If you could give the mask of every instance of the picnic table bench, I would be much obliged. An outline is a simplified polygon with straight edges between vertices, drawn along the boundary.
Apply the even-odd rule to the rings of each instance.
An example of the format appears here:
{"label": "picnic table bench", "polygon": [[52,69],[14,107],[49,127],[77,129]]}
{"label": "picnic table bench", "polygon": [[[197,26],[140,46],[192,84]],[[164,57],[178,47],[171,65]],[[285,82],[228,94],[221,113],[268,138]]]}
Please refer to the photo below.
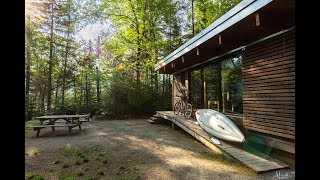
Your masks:
{"label": "picnic table bench", "polygon": [[78,126],[78,124],[51,124],[53,125],[47,124],[43,124],[45,125],[40,125],[32,126],[33,130],[36,131],[37,131],[36,137],[39,137],[40,131],[42,129],[47,127],[51,127],[54,132],[56,130],[53,128],[58,127],[68,127],[69,131],[68,130],[68,135],[70,135],[71,129],[74,127]]}

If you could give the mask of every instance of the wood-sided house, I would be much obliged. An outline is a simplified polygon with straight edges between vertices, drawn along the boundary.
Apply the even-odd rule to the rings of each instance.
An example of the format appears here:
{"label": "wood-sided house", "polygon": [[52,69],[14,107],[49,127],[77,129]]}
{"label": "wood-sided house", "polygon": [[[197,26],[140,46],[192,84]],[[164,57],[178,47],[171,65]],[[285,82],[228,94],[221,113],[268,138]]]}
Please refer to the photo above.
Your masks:
{"label": "wood-sided house", "polygon": [[[224,113],[239,126],[243,127],[246,138],[254,141],[282,152],[288,153],[294,156],[295,152],[295,0],[243,0],[236,6],[191,39],[155,65],[155,69],[161,74],[172,74],[175,81],[179,81],[188,88],[190,101],[194,109],[211,108]],[[174,96],[178,93],[174,83],[173,84],[172,101],[174,106]]]}

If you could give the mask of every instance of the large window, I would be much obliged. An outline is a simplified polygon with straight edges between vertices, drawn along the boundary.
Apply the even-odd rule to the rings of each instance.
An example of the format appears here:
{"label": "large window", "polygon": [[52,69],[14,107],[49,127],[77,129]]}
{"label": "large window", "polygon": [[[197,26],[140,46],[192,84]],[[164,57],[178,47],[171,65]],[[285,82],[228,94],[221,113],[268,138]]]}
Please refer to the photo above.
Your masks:
{"label": "large window", "polygon": [[220,112],[237,113],[242,114],[242,75],[241,56],[231,58],[209,65],[204,68],[204,108],[208,108],[220,111]]}
{"label": "large window", "polygon": [[219,111],[222,109],[222,105],[221,98],[222,100],[221,94],[222,96],[221,85],[221,67],[219,62],[218,64],[210,65],[205,67],[204,70],[204,108],[214,109],[215,110]]}
{"label": "large window", "polygon": [[223,107],[222,112],[241,113],[242,115],[242,63],[241,56],[238,57],[232,58],[231,58],[221,62],[221,66],[222,72],[221,70],[222,80],[222,97]]}
{"label": "large window", "polygon": [[201,73],[201,69],[196,69],[198,70],[193,70],[191,73],[191,103],[193,107],[193,109],[201,109],[202,107],[202,82]]}

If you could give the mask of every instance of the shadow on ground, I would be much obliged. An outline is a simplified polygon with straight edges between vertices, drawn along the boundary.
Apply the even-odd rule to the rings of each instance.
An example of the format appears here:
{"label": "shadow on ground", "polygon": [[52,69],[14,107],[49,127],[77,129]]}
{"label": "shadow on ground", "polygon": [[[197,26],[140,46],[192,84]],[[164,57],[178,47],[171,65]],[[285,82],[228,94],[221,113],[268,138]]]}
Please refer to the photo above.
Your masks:
{"label": "shadow on ground", "polygon": [[[50,129],[46,129],[41,132],[39,138],[35,137],[35,132],[28,132],[25,139],[26,157],[25,169],[27,174],[34,173],[38,173],[46,179],[62,179],[68,177],[72,177],[78,179],[99,179],[103,178],[112,179],[261,179],[261,177],[255,174],[249,169],[235,162],[231,162],[221,155],[216,155],[209,149],[184,131],[172,130],[170,125],[166,123],[156,124],[148,124],[145,118],[135,120],[109,120],[105,121],[99,120],[83,124],[82,129],[74,128],[71,132],[70,136],[67,135],[67,130],[61,129],[54,131]],[[82,162],[80,157],[76,155],[80,153],[86,154],[87,162]],[[67,157],[65,154],[66,148],[72,149],[73,154]],[[108,163],[101,163],[103,158]],[[60,162],[55,164],[58,159]]]}

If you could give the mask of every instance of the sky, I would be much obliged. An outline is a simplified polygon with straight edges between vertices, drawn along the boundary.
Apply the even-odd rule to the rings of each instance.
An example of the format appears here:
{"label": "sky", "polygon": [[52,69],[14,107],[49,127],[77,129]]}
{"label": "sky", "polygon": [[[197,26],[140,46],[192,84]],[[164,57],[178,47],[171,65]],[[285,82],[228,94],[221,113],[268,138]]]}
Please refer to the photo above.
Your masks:
{"label": "sky", "polygon": [[94,40],[95,37],[102,31],[107,31],[109,27],[110,26],[106,23],[101,24],[100,22],[96,22],[96,23],[89,25],[79,31],[75,36],[75,37],[77,41],[84,40],[88,41],[90,40]]}

